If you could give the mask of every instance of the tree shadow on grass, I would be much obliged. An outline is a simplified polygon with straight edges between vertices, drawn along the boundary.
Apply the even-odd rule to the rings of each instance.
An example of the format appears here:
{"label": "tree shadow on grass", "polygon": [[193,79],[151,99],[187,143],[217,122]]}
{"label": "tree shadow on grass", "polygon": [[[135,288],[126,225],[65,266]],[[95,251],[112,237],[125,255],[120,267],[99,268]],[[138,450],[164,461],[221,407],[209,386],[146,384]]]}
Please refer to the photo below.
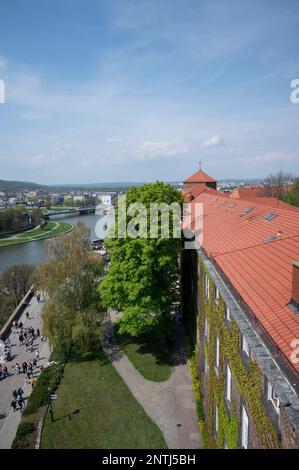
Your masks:
{"label": "tree shadow on grass", "polygon": [[68,418],[70,422],[72,420],[72,416],[75,415],[79,414],[80,413],[80,409],[77,409],[72,412],[68,414],[66,414],[60,417],[56,418],[53,417],[53,422],[56,422],[61,420],[65,418]]}
{"label": "tree shadow on grass", "polygon": [[80,353],[75,351],[71,353],[70,357],[68,358],[68,362],[71,363],[71,362],[78,363],[83,363],[97,361],[101,364],[99,365],[105,365],[109,363],[109,360],[106,355],[102,350],[97,350],[99,351],[92,351],[84,353]]}
{"label": "tree shadow on grass", "polygon": [[133,343],[137,345],[137,352],[140,354],[150,354],[154,357],[157,364],[160,365],[165,365],[172,366],[172,346],[168,342],[166,338],[162,338],[154,334],[150,334],[144,335],[137,337],[132,337],[128,335],[119,333],[116,326],[115,331],[116,340],[120,347],[123,348],[128,345]]}

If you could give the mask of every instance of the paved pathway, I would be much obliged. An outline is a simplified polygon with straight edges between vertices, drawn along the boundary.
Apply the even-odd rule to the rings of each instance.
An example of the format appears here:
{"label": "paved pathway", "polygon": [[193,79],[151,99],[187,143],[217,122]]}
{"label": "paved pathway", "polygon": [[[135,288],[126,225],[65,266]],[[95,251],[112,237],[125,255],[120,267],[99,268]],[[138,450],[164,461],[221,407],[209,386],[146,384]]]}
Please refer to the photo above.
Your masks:
{"label": "paved pathway", "polygon": [[[21,418],[21,413],[18,409],[15,413],[11,409],[10,404],[13,390],[21,386],[24,391],[25,403],[32,390],[31,385],[27,385],[24,374],[15,375],[14,367],[17,362],[21,365],[24,361],[28,362],[34,358],[36,348],[40,353],[40,359],[38,365],[47,363],[50,353],[47,342],[41,342],[39,337],[34,342],[34,348],[33,352],[26,352],[26,346],[19,347],[18,334],[14,332],[10,334],[12,360],[6,363],[10,376],[4,379],[0,380],[0,410],[4,412],[5,416],[0,419],[0,449],[4,449],[11,448],[11,444],[15,436],[16,431]],[[32,326],[36,331],[38,327],[41,331],[41,313],[43,302],[37,303],[36,297],[33,297],[27,309],[25,310],[20,319],[26,327]],[[29,313],[29,319],[27,319],[25,313],[28,309]],[[38,369],[35,370],[34,376],[38,376]]]}
{"label": "paved pathway", "polygon": [[[166,382],[155,382],[144,379],[142,375],[137,371],[131,362],[127,357],[114,342],[111,346],[104,348],[115,368],[126,383],[131,392],[143,407],[147,413],[159,427],[163,434],[166,442],[169,449],[194,449],[202,447],[200,433],[198,428],[195,401],[192,388],[192,381],[185,351],[184,334],[182,325],[176,321],[175,332],[175,343],[173,357],[173,371],[171,376]],[[110,315],[112,322],[106,322],[105,326],[113,335],[113,326],[118,315],[112,311]]]}

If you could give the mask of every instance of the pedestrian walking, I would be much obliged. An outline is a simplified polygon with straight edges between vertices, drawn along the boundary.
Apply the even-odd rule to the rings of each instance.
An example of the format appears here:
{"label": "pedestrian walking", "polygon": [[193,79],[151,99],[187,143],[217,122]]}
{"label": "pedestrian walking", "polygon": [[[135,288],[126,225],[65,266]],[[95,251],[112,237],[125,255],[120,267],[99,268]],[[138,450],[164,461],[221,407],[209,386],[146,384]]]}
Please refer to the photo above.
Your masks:
{"label": "pedestrian walking", "polygon": [[33,389],[36,383],[36,379],[33,377],[30,381],[32,388]]}
{"label": "pedestrian walking", "polygon": [[19,337],[19,346],[22,346],[24,338],[22,334],[20,334]]}
{"label": "pedestrian walking", "polygon": [[29,311],[27,311],[26,314],[26,318],[29,319]]}
{"label": "pedestrian walking", "polygon": [[17,401],[13,398],[11,401],[11,408],[12,406],[14,413],[16,411],[17,403]]}
{"label": "pedestrian walking", "polygon": [[18,404],[19,408],[21,411],[22,413],[24,406],[24,400],[22,396],[21,395],[18,399]]}
{"label": "pedestrian walking", "polygon": [[22,329],[23,325],[23,323],[21,321],[19,324],[19,328]]}
{"label": "pedestrian walking", "polygon": [[31,373],[29,369],[28,369],[26,373],[26,377],[28,384],[31,378]]}
{"label": "pedestrian walking", "polygon": [[40,355],[38,350],[36,350],[35,355],[36,360],[37,362],[40,358]]}
{"label": "pedestrian walking", "polygon": [[44,370],[44,366],[42,365],[40,365],[40,372],[41,374]]}
{"label": "pedestrian walking", "polygon": [[37,299],[38,304],[40,301],[40,294],[39,293],[36,297]]}
{"label": "pedestrian walking", "polygon": [[33,366],[36,367],[37,365],[37,361],[35,357],[33,360]]}
{"label": "pedestrian walking", "polygon": [[22,397],[24,393],[23,389],[21,388],[23,387],[19,387],[17,391],[17,395],[20,397]]}
{"label": "pedestrian walking", "polygon": [[22,364],[23,373],[25,374],[27,370],[27,363],[25,360]]}
{"label": "pedestrian walking", "polygon": [[17,363],[15,367],[16,376],[17,375],[19,375],[21,370],[21,369],[18,363]]}
{"label": "pedestrian walking", "polygon": [[40,337],[40,330],[38,327],[36,333],[37,337]]}

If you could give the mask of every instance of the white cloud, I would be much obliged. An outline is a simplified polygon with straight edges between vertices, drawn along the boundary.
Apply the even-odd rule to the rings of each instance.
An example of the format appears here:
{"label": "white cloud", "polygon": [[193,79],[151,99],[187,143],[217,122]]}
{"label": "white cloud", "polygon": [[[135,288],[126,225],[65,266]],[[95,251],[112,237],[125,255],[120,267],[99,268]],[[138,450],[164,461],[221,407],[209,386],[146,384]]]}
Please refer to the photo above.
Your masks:
{"label": "white cloud", "polygon": [[162,141],[147,141],[142,144],[140,148],[141,152],[140,157],[143,158],[152,158],[169,157],[177,154],[178,153],[178,149],[176,145],[168,142]]}
{"label": "white cloud", "polygon": [[49,164],[49,159],[46,155],[42,154],[37,154],[39,155],[34,155],[31,159],[31,165],[36,168],[38,167],[42,167]]}
{"label": "white cloud", "polygon": [[106,138],[105,141],[107,144],[122,144],[126,142],[126,139],[125,138],[115,137],[109,137],[111,138]]}
{"label": "white cloud", "polygon": [[259,155],[255,157],[255,161],[260,162],[267,162],[284,161],[288,161],[293,159],[293,157],[291,155],[285,154],[281,152],[271,152],[264,155]]}
{"label": "white cloud", "polygon": [[202,142],[202,146],[204,147],[215,146],[220,145],[221,141],[219,136],[215,135]]}

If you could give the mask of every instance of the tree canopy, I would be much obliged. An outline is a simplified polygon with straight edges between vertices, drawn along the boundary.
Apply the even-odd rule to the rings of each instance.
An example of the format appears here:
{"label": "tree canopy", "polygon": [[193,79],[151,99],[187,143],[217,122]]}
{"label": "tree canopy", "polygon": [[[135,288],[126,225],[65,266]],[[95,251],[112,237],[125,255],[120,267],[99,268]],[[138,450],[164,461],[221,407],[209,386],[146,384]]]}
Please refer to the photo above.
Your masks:
{"label": "tree canopy", "polygon": [[282,200],[286,186],[292,182],[293,178],[291,174],[283,171],[278,171],[277,173],[273,173],[268,176],[265,180],[265,184],[263,190],[263,195],[275,197]]}
{"label": "tree canopy", "polygon": [[299,208],[299,178],[297,178],[294,182],[291,189],[285,193],[283,197],[284,201],[295,206],[298,206]]}
{"label": "tree canopy", "polygon": [[[138,220],[133,211],[128,210],[126,216],[126,227],[135,225],[135,239],[128,235],[124,238],[117,237],[120,220],[120,207],[116,212],[115,237],[107,238],[105,242],[110,254],[111,260],[108,272],[101,283],[99,289],[103,304],[122,312],[119,324],[121,333],[128,333],[133,336],[149,332],[154,329],[164,334],[168,332],[170,327],[170,314],[174,305],[178,300],[179,262],[179,256],[181,248],[181,239],[172,237],[174,230],[175,215],[170,211],[169,219],[170,237],[162,236],[163,231],[167,223],[159,213],[157,220],[159,231],[157,238],[150,238],[150,223],[151,207],[153,203],[170,205],[176,202],[179,209],[182,201],[182,194],[169,185],[159,182],[152,184],[146,184],[142,186],[130,188],[126,196],[127,207],[135,203],[144,203],[147,220],[146,226],[141,229],[142,221]],[[138,208],[134,211],[138,213]]]}
{"label": "tree canopy", "polygon": [[34,267],[29,265],[14,265],[5,269],[0,278],[0,326],[2,326],[12,313],[29,289],[32,284],[33,280]]}
{"label": "tree canopy", "polygon": [[36,275],[38,287],[47,293],[47,301],[43,310],[43,330],[48,339],[51,346],[57,351],[68,353],[74,345],[83,351],[89,350],[99,341],[99,327],[98,322],[100,315],[99,301],[97,290],[99,280],[103,273],[103,262],[94,260],[91,256],[89,245],[89,230],[79,221],[73,232],[56,238],[48,242],[47,247],[49,251],[50,258],[38,267]]}

